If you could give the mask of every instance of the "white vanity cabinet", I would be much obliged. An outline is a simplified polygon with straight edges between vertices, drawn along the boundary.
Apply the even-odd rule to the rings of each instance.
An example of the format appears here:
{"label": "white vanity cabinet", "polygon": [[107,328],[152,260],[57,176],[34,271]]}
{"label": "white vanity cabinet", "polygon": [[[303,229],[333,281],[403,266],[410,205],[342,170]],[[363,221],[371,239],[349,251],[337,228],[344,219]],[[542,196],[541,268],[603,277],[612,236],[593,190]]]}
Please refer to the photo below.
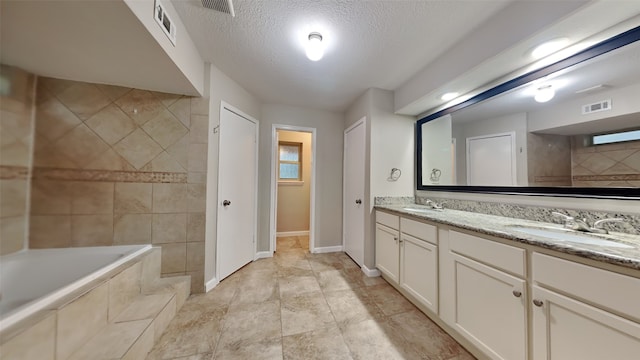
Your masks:
{"label": "white vanity cabinet", "polygon": [[384,274],[390,280],[396,283],[399,283],[400,261],[399,255],[400,247],[399,216],[390,214],[384,212],[376,211],[376,229],[375,233],[376,255],[376,268]]}
{"label": "white vanity cabinet", "polygon": [[448,231],[444,244],[442,236],[440,246],[444,245],[449,251],[441,252],[441,318],[449,325],[482,351],[493,359],[503,359],[507,360],[528,358],[527,336],[527,314],[525,268],[526,250],[455,231]]}
{"label": "white vanity cabinet", "polygon": [[532,256],[532,320],[533,360],[562,359],[599,360],[604,359],[637,359],[640,355],[640,286],[640,279],[631,277],[541,254],[535,252]]}
{"label": "white vanity cabinet", "polygon": [[434,313],[438,314],[438,269],[437,228],[432,225],[404,218],[401,219],[400,231],[401,229],[400,254],[400,287],[408,292],[418,301]]}

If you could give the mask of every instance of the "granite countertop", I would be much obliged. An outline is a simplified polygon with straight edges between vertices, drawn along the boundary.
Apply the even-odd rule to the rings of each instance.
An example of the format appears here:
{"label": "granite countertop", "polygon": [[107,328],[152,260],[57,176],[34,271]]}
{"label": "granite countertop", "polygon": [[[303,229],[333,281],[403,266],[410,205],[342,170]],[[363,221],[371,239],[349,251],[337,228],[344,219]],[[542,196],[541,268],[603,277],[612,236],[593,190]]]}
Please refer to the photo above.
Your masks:
{"label": "granite countertop", "polygon": [[[537,246],[629,268],[640,270],[640,236],[622,233],[599,234],[595,236],[631,246],[631,248],[614,247],[603,245],[596,245],[559,240],[520,232],[513,228],[521,227],[542,228],[564,229],[561,224],[543,222],[512,218],[448,209],[438,210],[422,205],[410,204],[412,205],[375,205],[376,209],[389,211],[401,215],[408,215],[412,217],[452,226],[521,243]],[[426,211],[412,211],[405,208],[423,209]],[[584,233],[579,234],[590,235]]]}

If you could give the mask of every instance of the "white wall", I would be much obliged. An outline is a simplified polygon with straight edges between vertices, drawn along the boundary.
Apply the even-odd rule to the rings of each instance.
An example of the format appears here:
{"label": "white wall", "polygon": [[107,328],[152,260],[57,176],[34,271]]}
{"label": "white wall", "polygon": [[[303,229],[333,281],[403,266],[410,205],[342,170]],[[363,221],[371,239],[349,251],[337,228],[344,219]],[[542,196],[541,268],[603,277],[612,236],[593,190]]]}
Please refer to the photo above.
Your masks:
{"label": "white wall", "polygon": [[[256,98],[213,65],[208,65],[206,90],[208,88],[209,106],[209,134],[207,166],[207,192],[205,248],[205,283],[213,279],[215,275],[215,257],[216,247],[218,196],[217,192],[218,186],[218,157],[219,135],[213,131],[220,123],[220,114],[221,102],[223,101],[239,109],[254,118],[260,120],[260,103]],[[190,152],[201,150],[190,148]],[[259,122],[259,127],[264,126]],[[189,176],[196,175],[190,173]]]}
{"label": "white wall", "polygon": [[[455,185],[457,181],[453,178],[454,172],[454,168],[452,162],[452,131],[451,116],[447,115],[428,122],[421,125],[422,139],[422,180],[423,184],[436,185]],[[430,180],[431,173],[435,169],[440,170],[440,176],[439,180]]]}
{"label": "white wall", "polygon": [[270,244],[269,231],[270,227],[271,167],[276,165],[271,163],[272,145],[272,125],[277,124],[316,128],[316,147],[315,222],[314,226],[315,236],[315,247],[341,246],[342,238],[342,189],[344,116],[340,113],[283,105],[267,104],[261,107],[260,116],[259,162],[258,215],[259,226],[258,233],[258,251],[268,251]]}
{"label": "white wall", "polygon": [[527,186],[528,182],[527,151],[527,113],[520,113],[503,116],[498,118],[473,121],[460,124],[455,123],[455,112],[453,115],[453,133],[456,138],[456,162],[458,185],[466,185],[466,138],[514,131],[516,135],[516,154],[517,186]]}

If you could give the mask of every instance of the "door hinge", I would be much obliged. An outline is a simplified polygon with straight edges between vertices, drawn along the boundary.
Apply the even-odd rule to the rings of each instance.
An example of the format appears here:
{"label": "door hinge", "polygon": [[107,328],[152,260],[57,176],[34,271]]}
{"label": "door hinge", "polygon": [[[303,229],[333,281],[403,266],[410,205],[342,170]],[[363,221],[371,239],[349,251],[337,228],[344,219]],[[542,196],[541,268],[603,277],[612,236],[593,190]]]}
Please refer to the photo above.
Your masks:
{"label": "door hinge", "polygon": [[218,125],[213,128],[213,132],[214,134],[219,132],[220,125]]}

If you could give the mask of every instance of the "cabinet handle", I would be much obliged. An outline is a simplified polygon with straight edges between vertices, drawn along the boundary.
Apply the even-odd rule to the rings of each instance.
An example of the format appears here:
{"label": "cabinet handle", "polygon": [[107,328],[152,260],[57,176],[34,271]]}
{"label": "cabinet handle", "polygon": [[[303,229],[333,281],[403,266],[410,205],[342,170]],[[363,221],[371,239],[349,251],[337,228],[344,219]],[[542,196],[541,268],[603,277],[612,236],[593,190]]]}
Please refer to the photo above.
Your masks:
{"label": "cabinet handle", "polygon": [[538,307],[542,307],[544,303],[544,302],[540,300],[534,299],[533,302],[534,305]]}
{"label": "cabinet handle", "polygon": [[514,296],[518,298],[521,297],[522,293],[522,292],[517,290],[513,290],[512,292]]}

